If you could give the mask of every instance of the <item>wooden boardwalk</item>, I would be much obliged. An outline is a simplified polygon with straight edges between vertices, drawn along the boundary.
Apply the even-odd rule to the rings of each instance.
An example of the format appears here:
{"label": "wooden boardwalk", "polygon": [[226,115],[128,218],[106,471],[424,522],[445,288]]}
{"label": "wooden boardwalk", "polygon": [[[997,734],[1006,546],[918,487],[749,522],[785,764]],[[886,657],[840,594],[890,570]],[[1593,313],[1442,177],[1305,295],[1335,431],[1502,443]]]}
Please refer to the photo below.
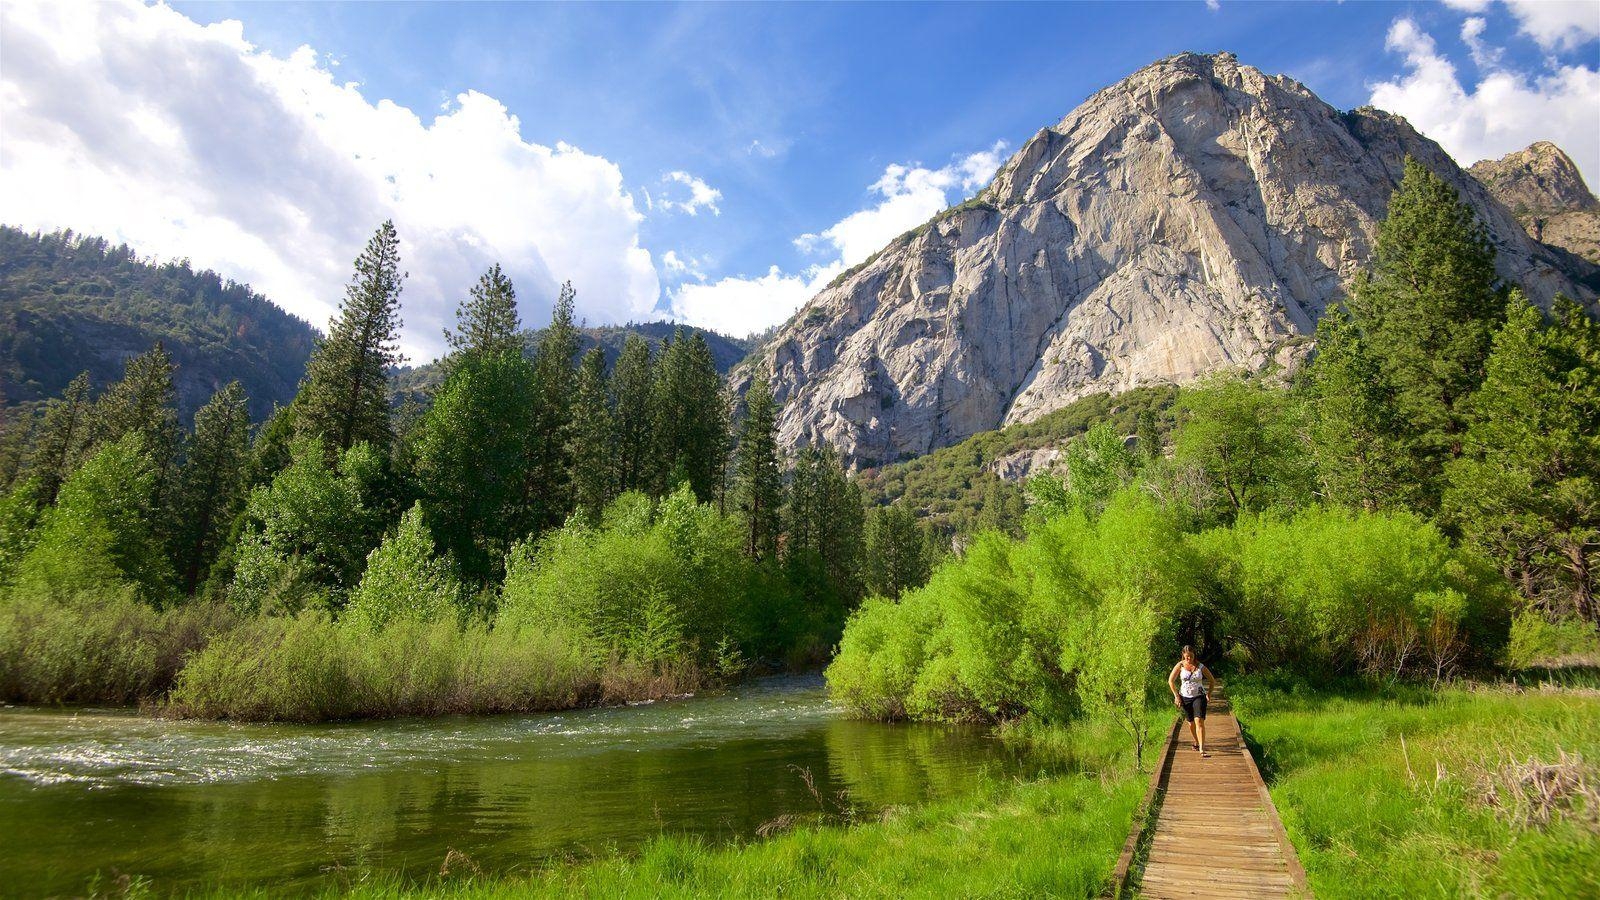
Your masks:
{"label": "wooden boardwalk", "polygon": [[[1207,723],[1207,759],[1194,750],[1186,722],[1175,725],[1155,770],[1146,804],[1149,814],[1134,829],[1117,870],[1117,893],[1154,898],[1258,898],[1311,897],[1304,873],[1228,704],[1219,690],[1213,692]],[[1145,850],[1143,866],[1134,865],[1141,847]]]}

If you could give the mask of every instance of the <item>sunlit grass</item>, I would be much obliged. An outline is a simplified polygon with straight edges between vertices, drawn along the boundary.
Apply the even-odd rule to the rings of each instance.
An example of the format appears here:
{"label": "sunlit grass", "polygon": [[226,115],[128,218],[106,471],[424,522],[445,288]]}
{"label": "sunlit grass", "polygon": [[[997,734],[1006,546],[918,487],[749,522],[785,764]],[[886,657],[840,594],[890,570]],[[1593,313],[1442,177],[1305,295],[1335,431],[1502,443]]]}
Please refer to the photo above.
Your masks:
{"label": "sunlit grass", "polygon": [[[1495,776],[1507,763],[1560,762],[1562,752],[1580,757],[1592,785],[1600,758],[1600,695],[1590,691],[1514,691],[1497,688],[1350,690],[1320,693],[1257,681],[1232,685],[1237,708],[1251,740],[1257,743],[1271,792],[1318,897],[1600,897],[1600,831],[1592,801],[1571,796],[1545,828],[1518,822],[1505,800],[1504,779]],[[1501,784],[1502,803],[1486,800],[1490,784]]]}

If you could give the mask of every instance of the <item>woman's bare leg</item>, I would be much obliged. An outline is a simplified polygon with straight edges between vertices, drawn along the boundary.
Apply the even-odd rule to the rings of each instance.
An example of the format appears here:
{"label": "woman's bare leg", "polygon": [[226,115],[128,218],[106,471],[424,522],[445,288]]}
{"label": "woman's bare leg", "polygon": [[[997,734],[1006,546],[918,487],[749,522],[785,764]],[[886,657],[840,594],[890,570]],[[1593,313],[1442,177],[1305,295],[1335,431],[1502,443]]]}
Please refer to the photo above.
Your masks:
{"label": "woman's bare leg", "polygon": [[1203,740],[1198,728],[1200,724],[1200,720],[1194,719],[1189,722],[1191,734],[1192,742],[1196,749],[1200,749],[1203,744]]}
{"label": "woman's bare leg", "polygon": [[1193,723],[1199,749],[1201,753],[1205,753],[1205,728],[1204,719],[1197,717]]}

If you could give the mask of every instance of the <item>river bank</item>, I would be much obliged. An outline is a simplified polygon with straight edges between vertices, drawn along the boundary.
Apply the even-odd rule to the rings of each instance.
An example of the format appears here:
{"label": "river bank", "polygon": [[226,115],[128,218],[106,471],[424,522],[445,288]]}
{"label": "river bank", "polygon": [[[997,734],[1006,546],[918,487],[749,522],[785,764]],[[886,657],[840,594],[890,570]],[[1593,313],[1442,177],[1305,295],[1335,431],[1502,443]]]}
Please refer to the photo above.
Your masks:
{"label": "river bank", "polygon": [[829,701],[817,675],[759,679],[692,699],[529,716],[453,717],[313,725],[270,725],[164,720],[116,710],[0,709],[0,831],[30,838],[0,858],[0,884],[26,885],[29,896],[87,893],[97,878],[102,892],[122,878],[155,896],[214,890],[228,897],[257,889],[297,895],[377,884],[418,889],[439,879],[442,868],[483,880],[518,882],[537,873],[579,871],[585,861],[641,858],[662,841],[707,850],[826,822],[866,822],[917,816],[919,808],[989,794],[1002,784],[1061,776],[1081,763],[1060,757],[1042,758],[977,728],[869,723],[850,719]]}
{"label": "river bank", "polygon": [[[1514,685],[1465,683],[1437,690],[1401,684],[1344,683],[1316,688],[1298,680],[1233,678],[1230,689],[1273,796],[1319,897],[1570,897],[1600,895],[1592,860],[1600,850],[1600,807],[1594,800],[1594,761],[1600,758],[1600,693],[1585,685],[1523,689]],[[484,900],[505,897],[941,897],[964,896],[1091,897],[1102,894],[1148,777],[1134,772],[1120,734],[1080,725],[1024,728],[1022,738],[1037,747],[1074,748],[1080,767],[1075,772],[990,782],[971,794],[847,823],[814,821],[764,841],[720,845],[695,837],[659,836],[634,851],[507,876],[489,874],[462,857],[421,885],[391,878],[353,879],[326,894],[383,900],[422,896]],[[1553,768],[1563,771],[1562,789],[1537,804],[1524,775]],[[1171,720],[1165,708],[1154,708],[1149,721],[1157,729]]]}

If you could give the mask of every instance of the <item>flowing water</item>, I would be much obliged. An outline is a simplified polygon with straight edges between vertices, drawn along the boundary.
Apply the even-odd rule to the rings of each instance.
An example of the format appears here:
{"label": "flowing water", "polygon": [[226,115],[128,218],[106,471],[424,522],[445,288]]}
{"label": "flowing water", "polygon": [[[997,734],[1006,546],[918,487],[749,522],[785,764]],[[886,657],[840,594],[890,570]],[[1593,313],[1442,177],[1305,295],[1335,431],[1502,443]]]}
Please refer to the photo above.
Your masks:
{"label": "flowing water", "polygon": [[0,708],[0,896],[82,893],[94,877],[141,876],[160,893],[232,886],[304,889],[373,871],[419,879],[437,874],[452,849],[486,873],[512,873],[565,859],[629,849],[659,833],[696,834],[714,840],[752,838],[762,824],[782,816],[869,815],[891,805],[914,804],[971,791],[984,779],[1014,775],[1036,766],[978,730],[859,722],[847,719],[827,700],[820,677],[760,679],[719,694],[677,701],[553,714],[297,726],[202,723],[152,719],[125,711]]}

